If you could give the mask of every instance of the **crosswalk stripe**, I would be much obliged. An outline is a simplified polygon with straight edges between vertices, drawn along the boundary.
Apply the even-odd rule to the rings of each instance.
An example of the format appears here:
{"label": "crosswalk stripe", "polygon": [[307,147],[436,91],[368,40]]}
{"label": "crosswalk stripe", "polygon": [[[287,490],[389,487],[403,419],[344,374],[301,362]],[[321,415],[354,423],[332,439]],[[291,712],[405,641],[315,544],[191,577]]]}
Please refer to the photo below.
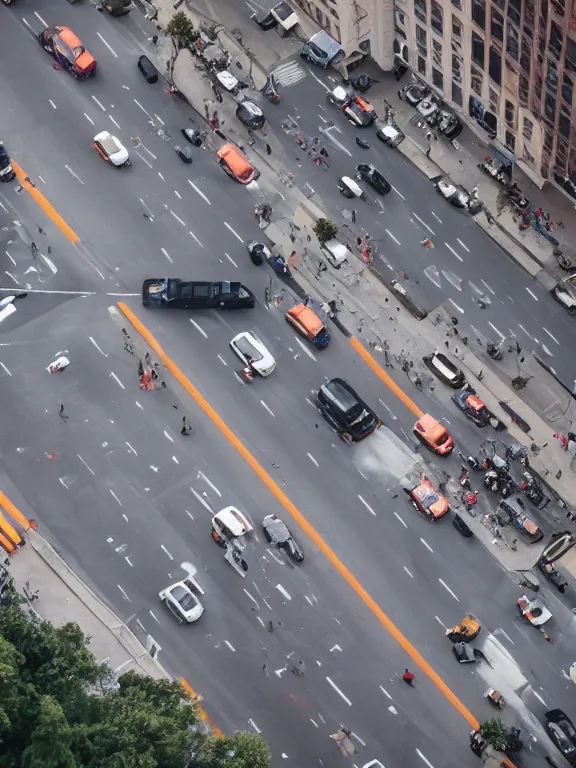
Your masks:
{"label": "crosswalk stripe", "polygon": [[302,67],[296,62],[290,62],[281,65],[276,69],[272,73],[278,85],[285,87],[289,87],[301,81],[306,77],[306,73]]}

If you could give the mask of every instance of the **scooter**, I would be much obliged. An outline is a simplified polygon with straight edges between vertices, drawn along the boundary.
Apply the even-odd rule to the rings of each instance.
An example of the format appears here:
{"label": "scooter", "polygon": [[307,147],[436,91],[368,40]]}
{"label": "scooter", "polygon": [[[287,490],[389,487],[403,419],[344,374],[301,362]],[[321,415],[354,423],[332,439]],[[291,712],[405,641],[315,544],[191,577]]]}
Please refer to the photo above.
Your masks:
{"label": "scooter", "polygon": [[499,361],[503,359],[503,355],[499,346],[493,342],[488,342],[486,348],[486,352],[491,359]]}
{"label": "scooter", "polygon": [[289,278],[291,277],[291,272],[282,256],[278,255],[272,255],[268,260],[268,262],[272,268],[280,277]]}
{"label": "scooter", "polygon": [[557,248],[554,248],[553,253],[556,259],[558,266],[562,269],[566,271],[572,271],[576,269],[576,265],[569,257],[565,256],[561,250]]}
{"label": "scooter", "polygon": [[498,492],[500,489],[500,477],[498,473],[494,470],[489,470],[484,476],[483,480],[485,487],[493,492]]}
{"label": "scooter", "polygon": [[272,103],[276,105],[280,103],[280,98],[276,86],[273,75],[270,73],[265,84],[261,91],[266,98]]}

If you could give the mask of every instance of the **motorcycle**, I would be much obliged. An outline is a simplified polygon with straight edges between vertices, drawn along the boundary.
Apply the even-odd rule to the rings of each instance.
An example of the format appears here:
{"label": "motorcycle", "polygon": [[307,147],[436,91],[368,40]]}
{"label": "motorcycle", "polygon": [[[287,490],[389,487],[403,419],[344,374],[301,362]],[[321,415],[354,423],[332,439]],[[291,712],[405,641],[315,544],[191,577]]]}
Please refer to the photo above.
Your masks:
{"label": "motorcycle", "polygon": [[488,342],[486,347],[486,351],[488,355],[491,359],[499,361],[503,359],[503,355],[499,346],[493,342]]}
{"label": "motorcycle", "polygon": [[508,476],[500,485],[500,494],[504,500],[513,495],[516,491],[517,487],[515,482],[512,478]]}
{"label": "motorcycle", "polygon": [[557,248],[554,248],[553,253],[556,259],[558,266],[562,269],[566,271],[572,271],[576,269],[576,265],[569,257],[565,256],[561,250]]}
{"label": "motorcycle", "polygon": [[181,160],[187,164],[191,164],[193,162],[192,153],[188,147],[181,148],[178,144],[174,148],[176,153]]}
{"label": "motorcycle", "polygon": [[290,278],[291,274],[290,270],[283,257],[279,255],[272,255],[268,260],[269,264],[276,273],[281,277],[286,278]]}
{"label": "motorcycle", "polygon": [[529,472],[523,472],[524,481],[520,485],[520,489],[524,492],[530,501],[537,506],[544,500],[544,491],[539,481]]}
{"label": "motorcycle", "polygon": [[360,92],[364,92],[368,90],[372,85],[381,82],[365,74],[361,74],[354,78],[350,81],[352,85],[356,90]]}
{"label": "motorcycle", "polygon": [[538,563],[538,568],[551,583],[557,588],[560,593],[564,593],[566,588],[568,585],[559,572],[546,558],[541,558]]}
{"label": "motorcycle", "polygon": [[211,86],[213,94],[215,98],[218,103],[222,103],[223,102],[223,98],[221,93],[217,87],[213,82]]}
{"label": "motorcycle", "polygon": [[505,190],[507,196],[518,212],[525,211],[530,207],[530,201],[520,190],[514,182]]}
{"label": "motorcycle", "polygon": [[167,90],[167,93],[171,95],[175,96],[186,102],[187,102],[187,99],[183,93],[173,85],[170,85]]}
{"label": "motorcycle", "polygon": [[363,149],[369,149],[371,145],[370,144],[367,140],[360,137],[356,137],[356,142],[359,147]]}
{"label": "motorcycle", "polygon": [[272,103],[276,105],[280,103],[280,98],[276,86],[273,75],[270,73],[265,84],[261,91],[266,98]]}
{"label": "motorcycle", "polygon": [[195,146],[198,147],[202,146],[207,134],[205,131],[200,131],[197,129],[185,128],[180,131],[186,139],[188,141]]}
{"label": "motorcycle", "polygon": [[498,492],[500,489],[500,477],[499,473],[494,470],[490,470],[485,473],[483,480],[485,487],[493,492]]}

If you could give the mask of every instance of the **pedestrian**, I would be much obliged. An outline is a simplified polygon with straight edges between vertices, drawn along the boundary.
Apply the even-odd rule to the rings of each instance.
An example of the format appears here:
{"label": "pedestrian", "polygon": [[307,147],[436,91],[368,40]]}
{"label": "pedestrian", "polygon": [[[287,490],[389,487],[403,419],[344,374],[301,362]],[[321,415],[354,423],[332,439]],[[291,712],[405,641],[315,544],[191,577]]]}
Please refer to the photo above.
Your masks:
{"label": "pedestrian", "polygon": [[185,415],[182,419],[182,423],[181,434],[184,436],[189,436],[192,430],[191,426],[187,424],[187,418]]}
{"label": "pedestrian", "polygon": [[430,239],[426,237],[421,241],[420,242],[423,246],[429,249],[434,248],[434,245]]}
{"label": "pedestrian", "polygon": [[475,185],[471,192],[471,195],[474,200],[478,199],[479,190],[478,189],[478,185]]}
{"label": "pedestrian", "polygon": [[317,275],[318,277],[323,273],[327,271],[327,268],[325,264],[320,259],[318,263]]}
{"label": "pedestrian", "polygon": [[156,34],[148,38],[148,42],[152,45],[150,46],[156,47],[158,43],[159,38]]}
{"label": "pedestrian", "polygon": [[425,156],[428,158],[430,157],[431,147],[431,142],[429,139],[427,145],[425,152]]}
{"label": "pedestrian", "polygon": [[402,678],[404,682],[405,682],[412,687],[413,687],[415,678],[415,675],[406,668]]}
{"label": "pedestrian", "polygon": [[60,406],[59,415],[64,422],[66,423],[68,419],[68,417],[64,412],[64,406],[62,403]]}
{"label": "pedestrian", "polygon": [[353,224],[357,223],[356,222],[356,219],[357,213],[356,209],[353,209],[351,213],[351,219]]}

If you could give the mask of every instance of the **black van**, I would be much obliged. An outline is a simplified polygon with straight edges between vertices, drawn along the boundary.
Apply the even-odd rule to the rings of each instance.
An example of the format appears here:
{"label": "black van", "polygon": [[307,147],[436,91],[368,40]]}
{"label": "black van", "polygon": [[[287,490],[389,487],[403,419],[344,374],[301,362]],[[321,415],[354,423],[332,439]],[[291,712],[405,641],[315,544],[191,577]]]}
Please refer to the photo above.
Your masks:
{"label": "black van", "polygon": [[343,441],[350,445],[367,437],[382,425],[381,420],[358,395],[348,383],[339,378],[335,378],[321,385],[317,393],[317,405],[323,417]]}
{"label": "black van", "polygon": [[141,55],[138,60],[138,68],[148,83],[152,84],[158,82],[159,77],[158,72],[155,66],[152,62],[146,55]]}

